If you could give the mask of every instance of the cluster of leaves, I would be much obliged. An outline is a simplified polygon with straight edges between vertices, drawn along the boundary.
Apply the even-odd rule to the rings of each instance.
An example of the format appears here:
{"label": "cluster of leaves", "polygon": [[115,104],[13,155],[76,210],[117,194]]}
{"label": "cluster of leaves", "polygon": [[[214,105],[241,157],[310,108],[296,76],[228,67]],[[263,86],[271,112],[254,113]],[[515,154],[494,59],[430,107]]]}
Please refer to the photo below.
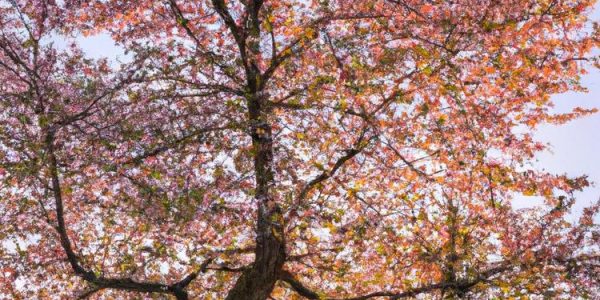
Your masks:
{"label": "cluster of leaves", "polygon": [[[422,0],[295,0],[93,1],[11,0],[0,3],[0,299],[68,298],[129,299],[165,295],[183,299],[267,299],[338,299],[462,298],[509,298],[513,297],[592,298],[600,296],[600,228],[595,219],[600,203],[586,208],[578,222],[567,221],[575,192],[589,185],[585,177],[570,178],[533,169],[530,161],[546,147],[531,136],[540,124],[565,122],[595,112],[579,108],[564,114],[552,114],[551,94],[582,90],[578,77],[599,60],[590,55],[600,44],[600,30],[587,19],[595,1],[579,0],[426,1]],[[129,53],[128,62],[119,64],[89,58],[76,46],[77,36],[108,33]],[[518,194],[543,197],[543,206],[515,211],[510,202]],[[69,41],[64,48],[52,41]]]}

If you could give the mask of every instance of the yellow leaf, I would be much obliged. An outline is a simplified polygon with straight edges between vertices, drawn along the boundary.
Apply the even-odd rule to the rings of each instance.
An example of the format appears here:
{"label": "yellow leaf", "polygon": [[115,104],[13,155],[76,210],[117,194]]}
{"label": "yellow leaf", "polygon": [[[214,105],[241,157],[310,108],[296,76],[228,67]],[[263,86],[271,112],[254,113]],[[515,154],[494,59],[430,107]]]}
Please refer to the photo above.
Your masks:
{"label": "yellow leaf", "polygon": [[529,187],[531,188],[529,188],[523,192],[523,195],[527,196],[531,196],[535,195],[536,191],[536,190],[537,189]]}

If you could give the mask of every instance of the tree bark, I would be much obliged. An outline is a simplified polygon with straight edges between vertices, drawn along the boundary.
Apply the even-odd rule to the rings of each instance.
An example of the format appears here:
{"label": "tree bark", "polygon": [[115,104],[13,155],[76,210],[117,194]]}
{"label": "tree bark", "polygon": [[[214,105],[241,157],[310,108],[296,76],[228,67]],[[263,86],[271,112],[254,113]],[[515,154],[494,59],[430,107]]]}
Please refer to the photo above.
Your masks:
{"label": "tree bark", "polygon": [[280,275],[286,257],[282,214],[281,209],[272,192],[274,186],[273,153],[273,141],[272,130],[269,120],[269,110],[264,106],[267,101],[264,91],[264,78],[256,63],[260,54],[260,10],[263,4],[263,0],[249,0],[246,4],[246,12],[248,16],[244,23],[239,25],[235,22],[223,0],[212,0],[212,4],[231,32],[238,45],[246,76],[245,95],[248,108],[247,112],[249,126],[248,130],[252,140],[254,160],[255,182],[255,198],[257,205],[255,261],[250,267],[244,271],[226,297],[227,300],[263,300],[269,297]]}
{"label": "tree bark", "polygon": [[262,102],[260,91],[248,97],[248,113],[253,146],[256,187],[255,197],[258,207],[256,230],[256,237],[255,260],[252,266],[248,270],[244,271],[228,295],[226,299],[231,300],[237,299],[258,300],[263,300],[268,298],[272,291],[276,282],[279,278],[282,267],[285,261],[285,247],[283,227],[283,220],[280,207],[270,191],[274,185],[273,162],[273,149],[272,130],[265,112],[261,107]]}

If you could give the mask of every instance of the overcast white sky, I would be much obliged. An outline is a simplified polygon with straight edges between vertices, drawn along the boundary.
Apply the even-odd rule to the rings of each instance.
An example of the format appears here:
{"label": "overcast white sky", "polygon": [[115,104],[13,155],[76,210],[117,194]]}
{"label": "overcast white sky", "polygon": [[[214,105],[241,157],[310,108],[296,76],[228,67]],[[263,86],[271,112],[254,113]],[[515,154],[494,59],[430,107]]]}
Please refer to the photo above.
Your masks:
{"label": "overcast white sky", "polygon": [[[595,185],[577,194],[577,202],[573,211],[574,215],[578,215],[584,207],[600,199],[600,113],[559,126],[542,126],[535,136],[540,140],[551,144],[551,150],[540,154],[536,163],[537,167],[559,174],[566,173],[572,176],[588,175],[590,180],[596,183]],[[555,112],[566,112],[575,107],[600,108],[600,71],[595,69],[583,77],[583,85],[589,89],[589,93],[570,93],[553,96],[556,105]],[[116,47],[108,35],[99,35],[80,40],[81,46],[87,54],[93,57],[124,57],[122,50]],[[540,203],[539,197],[522,197],[515,198],[513,203],[514,207],[528,207]],[[593,14],[592,19],[600,22],[600,1]]]}

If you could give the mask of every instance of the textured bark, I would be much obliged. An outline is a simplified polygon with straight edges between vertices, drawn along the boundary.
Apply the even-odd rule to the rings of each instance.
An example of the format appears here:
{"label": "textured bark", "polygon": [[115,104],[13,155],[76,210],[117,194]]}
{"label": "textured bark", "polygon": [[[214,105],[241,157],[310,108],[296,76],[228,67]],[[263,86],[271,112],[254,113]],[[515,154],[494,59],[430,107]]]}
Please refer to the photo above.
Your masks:
{"label": "textured bark", "polygon": [[213,4],[219,14],[227,25],[238,44],[240,55],[246,69],[246,100],[248,107],[249,132],[252,138],[255,178],[255,197],[258,208],[256,224],[256,237],[255,260],[251,267],[244,271],[228,294],[226,299],[231,300],[243,299],[248,300],[263,300],[269,297],[279,277],[286,258],[282,214],[278,203],[272,194],[272,189],[275,185],[273,165],[273,141],[272,130],[269,120],[269,111],[265,106],[268,100],[263,90],[265,79],[254,60],[260,53],[260,27],[259,12],[263,2],[259,0],[247,1],[248,22],[241,28],[231,22],[231,18],[223,1],[213,0]]}
{"label": "textured bark", "polygon": [[243,272],[233,288],[229,293],[226,299],[245,299],[252,300],[267,299],[279,277],[283,265],[285,261],[285,249],[282,214],[276,201],[271,194],[271,188],[274,184],[273,165],[273,148],[272,131],[265,111],[261,106],[262,101],[260,93],[255,93],[248,98],[248,112],[254,152],[254,160],[256,187],[256,197],[258,208],[256,235],[255,261],[249,269]]}

